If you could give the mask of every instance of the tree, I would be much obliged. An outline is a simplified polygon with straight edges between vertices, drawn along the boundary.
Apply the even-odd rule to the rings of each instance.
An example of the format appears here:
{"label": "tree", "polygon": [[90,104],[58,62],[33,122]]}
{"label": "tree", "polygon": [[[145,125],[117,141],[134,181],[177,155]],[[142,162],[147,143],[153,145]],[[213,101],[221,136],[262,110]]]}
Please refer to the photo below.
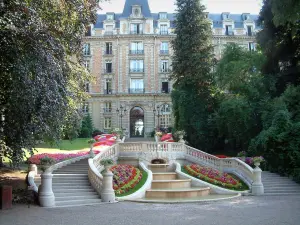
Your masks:
{"label": "tree", "polygon": [[175,119],[175,125],[176,129],[184,129],[187,133],[188,142],[193,145],[204,148],[207,134],[205,130],[208,118],[208,110],[210,109],[212,100],[210,93],[210,85],[212,81],[211,72],[213,47],[211,43],[211,28],[204,12],[206,8],[197,0],[177,0],[177,13],[175,19],[175,31],[176,37],[172,42],[174,53],[172,59],[172,78],[174,82],[172,96],[173,108]]}
{"label": "tree", "polygon": [[232,150],[240,151],[243,150],[247,150],[250,142],[262,129],[261,116],[264,106],[271,98],[270,93],[274,92],[274,82],[271,78],[263,76],[261,69],[266,58],[259,52],[255,52],[249,51],[235,44],[228,44],[225,49],[222,59],[218,62],[214,76],[215,84],[217,88],[217,91],[221,93],[219,100],[219,104],[213,117],[216,123],[218,131],[218,136],[224,138]]}
{"label": "tree", "polygon": [[277,96],[284,92],[285,89],[288,84],[293,84],[297,85],[300,84],[300,62],[299,64],[300,56],[300,32],[299,9],[299,1],[293,0],[282,1],[278,0],[264,0],[264,4],[260,14],[259,24],[263,27],[262,31],[257,34],[257,41],[267,58],[266,62],[263,68],[263,73],[267,75],[270,74],[278,79],[276,85],[277,89]]}
{"label": "tree", "polygon": [[86,114],[88,115],[84,116],[83,120],[82,120],[80,132],[79,137],[84,138],[90,138],[92,137],[93,129],[94,129],[92,119],[90,115],[91,114]]}
{"label": "tree", "polygon": [[0,113],[1,117],[0,124],[0,140],[11,150],[7,153],[15,164],[23,158],[25,148],[32,151],[38,140],[48,139],[54,141],[60,139],[65,124],[80,118],[79,105],[86,97],[83,91],[85,82],[89,79],[89,75],[80,65],[82,46],[82,38],[87,26],[95,21],[99,1],[91,0],[46,0],[42,1],[36,0],[4,0],[1,5],[0,12],[0,72]]}

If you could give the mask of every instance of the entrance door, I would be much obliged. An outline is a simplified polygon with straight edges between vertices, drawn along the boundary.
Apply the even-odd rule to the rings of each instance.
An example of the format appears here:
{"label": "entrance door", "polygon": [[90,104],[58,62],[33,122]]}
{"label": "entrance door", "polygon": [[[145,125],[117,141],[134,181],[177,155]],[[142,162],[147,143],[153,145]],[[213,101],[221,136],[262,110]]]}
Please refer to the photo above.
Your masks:
{"label": "entrance door", "polygon": [[144,137],[144,112],[142,108],[138,107],[133,107],[130,112],[130,137]]}

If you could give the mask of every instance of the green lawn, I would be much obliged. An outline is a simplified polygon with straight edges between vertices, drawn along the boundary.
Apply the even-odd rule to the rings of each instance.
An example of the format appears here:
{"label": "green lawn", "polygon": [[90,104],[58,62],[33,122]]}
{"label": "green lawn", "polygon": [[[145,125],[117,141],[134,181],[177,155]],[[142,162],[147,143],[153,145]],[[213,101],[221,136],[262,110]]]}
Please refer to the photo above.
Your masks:
{"label": "green lawn", "polygon": [[[90,145],[86,142],[90,139],[88,138],[79,138],[71,141],[67,140],[63,140],[58,143],[58,145],[52,145],[48,143],[44,143],[37,146],[36,147],[36,151],[33,153],[35,154],[50,153],[69,153],[69,151],[73,151],[75,153],[82,150],[89,150]],[[3,158],[4,163],[8,163],[9,161],[10,160],[6,157]],[[26,152],[26,157],[30,157],[30,156],[29,152]],[[26,160],[26,158],[23,159]]]}
{"label": "green lawn", "polygon": [[81,150],[87,148],[89,148],[90,145],[88,143],[89,138],[78,138],[71,141],[69,140],[61,140],[58,144],[52,145],[48,144],[50,143],[45,143],[41,144],[36,147],[38,149],[42,148],[51,149],[68,150]]}

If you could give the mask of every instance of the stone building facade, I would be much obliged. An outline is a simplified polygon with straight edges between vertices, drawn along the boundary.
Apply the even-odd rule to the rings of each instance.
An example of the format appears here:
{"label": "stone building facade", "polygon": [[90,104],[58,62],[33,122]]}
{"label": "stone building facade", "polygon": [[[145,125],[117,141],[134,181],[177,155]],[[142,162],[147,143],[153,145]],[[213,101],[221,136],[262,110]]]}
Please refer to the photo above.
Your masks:
{"label": "stone building facade", "polygon": [[[124,128],[127,137],[148,137],[155,127],[167,127],[172,126],[172,105],[170,93],[172,89],[172,83],[170,79],[172,48],[170,42],[174,36],[174,14],[163,12],[151,13],[147,0],[126,0],[122,14],[110,13],[98,15],[97,23],[93,25],[85,38],[84,53],[84,65],[91,73],[95,79],[93,83],[87,84],[86,88],[92,98],[83,106],[84,111],[91,114],[95,128],[106,131],[116,127]],[[250,50],[255,50],[255,34],[259,28],[256,23],[258,16],[247,13],[237,14],[226,13],[217,14],[207,14],[207,18],[211,25],[213,33],[212,41],[214,47],[215,58],[220,60],[225,44],[234,42]]]}

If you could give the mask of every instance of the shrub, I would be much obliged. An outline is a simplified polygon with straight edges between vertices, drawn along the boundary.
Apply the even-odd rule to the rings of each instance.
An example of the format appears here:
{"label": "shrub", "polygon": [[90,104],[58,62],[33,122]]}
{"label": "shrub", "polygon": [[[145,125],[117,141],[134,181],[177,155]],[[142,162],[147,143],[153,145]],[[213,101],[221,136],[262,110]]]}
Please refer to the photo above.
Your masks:
{"label": "shrub", "polygon": [[92,136],[93,138],[98,135],[102,135],[103,133],[103,132],[97,129],[95,129],[94,131],[93,129]]}

